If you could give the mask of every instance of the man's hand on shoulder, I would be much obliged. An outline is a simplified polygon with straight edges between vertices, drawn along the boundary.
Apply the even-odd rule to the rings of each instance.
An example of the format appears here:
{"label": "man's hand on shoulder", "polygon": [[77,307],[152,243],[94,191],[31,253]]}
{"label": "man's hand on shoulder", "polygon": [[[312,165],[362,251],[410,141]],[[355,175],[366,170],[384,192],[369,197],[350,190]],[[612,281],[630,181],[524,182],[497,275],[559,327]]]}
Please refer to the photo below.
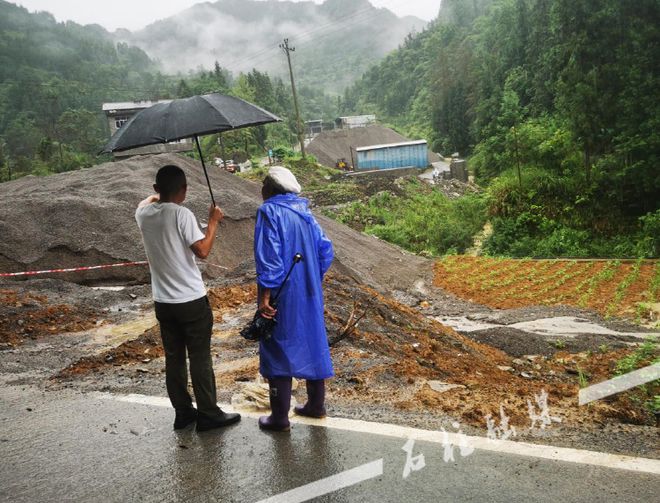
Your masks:
{"label": "man's hand on shoulder", "polygon": [[141,208],[159,201],[160,199],[160,195],[158,194],[153,194],[148,197],[139,203],[138,208]]}

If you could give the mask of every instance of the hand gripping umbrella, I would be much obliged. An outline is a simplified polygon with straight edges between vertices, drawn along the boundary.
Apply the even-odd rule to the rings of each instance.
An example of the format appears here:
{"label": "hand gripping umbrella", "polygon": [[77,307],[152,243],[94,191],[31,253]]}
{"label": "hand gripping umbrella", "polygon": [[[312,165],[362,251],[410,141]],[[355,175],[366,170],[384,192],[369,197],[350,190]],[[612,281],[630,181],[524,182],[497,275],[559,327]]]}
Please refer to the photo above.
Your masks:
{"label": "hand gripping umbrella", "polygon": [[215,203],[208,175],[198,138],[200,136],[281,121],[279,117],[257,106],[238,98],[216,93],[158,103],[141,111],[134,116],[115,133],[103,149],[102,153],[117,152],[154,144],[170,142],[186,138],[194,138],[200,158],[213,204]]}

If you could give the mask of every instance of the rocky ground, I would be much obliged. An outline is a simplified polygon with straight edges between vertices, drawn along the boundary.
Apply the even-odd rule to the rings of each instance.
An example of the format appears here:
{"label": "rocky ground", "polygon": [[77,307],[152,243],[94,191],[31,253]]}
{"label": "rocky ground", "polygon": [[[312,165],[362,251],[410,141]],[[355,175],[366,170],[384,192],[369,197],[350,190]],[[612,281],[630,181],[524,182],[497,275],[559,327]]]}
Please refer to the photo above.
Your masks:
{"label": "rocky ground", "polygon": [[[327,326],[337,375],[329,384],[329,407],[333,415],[437,429],[459,422],[463,431],[487,435],[487,416],[499,426],[505,416],[516,431],[516,439],[660,458],[657,427],[630,394],[583,407],[577,405],[580,372],[586,372],[595,379],[606,378],[613,362],[631,351],[624,337],[606,337],[611,349],[605,355],[596,351],[604,338],[584,335],[581,349],[558,348],[540,336],[502,326],[494,329],[458,332],[436,320],[459,313],[483,322],[489,312],[489,322],[518,323],[528,319],[568,313],[566,309],[535,308],[526,310],[496,311],[460,300],[431,286],[396,292],[397,300],[360,284],[336,271],[326,279]],[[147,286],[129,286],[119,291],[100,290],[55,280],[1,284],[3,311],[0,377],[5,384],[37,384],[52,393],[62,388],[164,396],[164,360]],[[237,332],[250,319],[254,305],[253,275],[249,272],[236,277],[211,282],[210,294],[215,316],[213,349],[220,401],[230,402],[258,373],[257,346],[242,339]],[[539,423],[531,427],[530,404],[538,414],[542,410],[536,400],[546,391],[550,423],[541,428]],[[596,352],[598,358],[586,362],[585,351]],[[55,318],[36,315],[43,312],[52,313]],[[305,400],[301,387],[297,399]]]}

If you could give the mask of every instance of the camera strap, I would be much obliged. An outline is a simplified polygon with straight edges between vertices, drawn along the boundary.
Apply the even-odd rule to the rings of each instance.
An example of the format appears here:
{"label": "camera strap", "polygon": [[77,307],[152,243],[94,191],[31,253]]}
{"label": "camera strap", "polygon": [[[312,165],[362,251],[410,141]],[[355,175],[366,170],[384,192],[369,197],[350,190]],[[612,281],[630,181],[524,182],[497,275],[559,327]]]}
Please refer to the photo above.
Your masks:
{"label": "camera strap", "polygon": [[292,272],[295,265],[303,259],[302,253],[296,253],[293,258],[293,261],[287,273],[283,282],[277,291],[275,295],[271,300],[271,305],[275,305],[276,302],[283,288]]}

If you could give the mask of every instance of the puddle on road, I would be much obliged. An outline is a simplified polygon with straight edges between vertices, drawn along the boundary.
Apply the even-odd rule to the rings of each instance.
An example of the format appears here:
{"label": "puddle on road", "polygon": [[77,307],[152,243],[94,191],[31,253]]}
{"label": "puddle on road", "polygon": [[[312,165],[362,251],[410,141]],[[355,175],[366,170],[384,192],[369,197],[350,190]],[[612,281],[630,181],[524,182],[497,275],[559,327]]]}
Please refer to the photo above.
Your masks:
{"label": "puddle on road", "polygon": [[658,336],[658,333],[633,332],[618,332],[581,318],[571,317],[558,317],[544,318],[531,321],[515,323],[508,325],[496,324],[469,319],[465,317],[434,317],[435,320],[459,332],[468,333],[494,328],[508,327],[535,334],[551,337],[558,337],[573,338],[581,334],[586,334],[620,336],[630,336],[645,339],[650,336]]}

